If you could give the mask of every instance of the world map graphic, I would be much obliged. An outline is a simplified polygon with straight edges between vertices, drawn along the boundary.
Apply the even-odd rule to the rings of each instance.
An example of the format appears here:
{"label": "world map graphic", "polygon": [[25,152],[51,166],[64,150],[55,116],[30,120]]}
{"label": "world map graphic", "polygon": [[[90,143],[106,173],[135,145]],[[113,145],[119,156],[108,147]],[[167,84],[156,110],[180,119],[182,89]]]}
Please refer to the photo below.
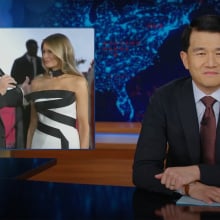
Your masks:
{"label": "world map graphic", "polygon": [[[96,120],[112,120],[135,121],[140,120],[145,109],[145,104],[146,94],[138,94],[145,90],[138,85],[136,78],[145,79],[139,74],[148,74],[148,70],[155,65],[161,59],[158,52],[166,40],[170,37],[171,33],[183,27],[189,23],[192,16],[201,13],[209,12],[220,13],[220,3],[214,0],[204,1],[171,0],[163,1],[159,0],[153,1],[143,1],[139,0],[127,1],[115,1],[99,0],[97,1],[85,0],[80,1],[66,0],[31,1],[23,0],[23,6],[19,6],[18,1],[12,0],[10,1],[0,1],[0,9],[4,4],[4,9],[0,15],[0,25],[7,27],[90,27],[95,28],[95,60],[94,64],[95,80],[95,92],[97,95],[95,99],[96,105]],[[105,106],[101,104],[105,95],[109,101]],[[142,87],[147,86],[149,82],[141,83]],[[128,91],[128,81],[131,86],[132,91]],[[113,113],[116,109],[117,111],[115,119]],[[142,98],[138,104],[138,97]],[[153,86],[159,86],[160,82]],[[110,96],[105,94],[112,94],[113,98]],[[134,105],[140,105],[138,109]],[[167,56],[170,55],[168,50]]]}

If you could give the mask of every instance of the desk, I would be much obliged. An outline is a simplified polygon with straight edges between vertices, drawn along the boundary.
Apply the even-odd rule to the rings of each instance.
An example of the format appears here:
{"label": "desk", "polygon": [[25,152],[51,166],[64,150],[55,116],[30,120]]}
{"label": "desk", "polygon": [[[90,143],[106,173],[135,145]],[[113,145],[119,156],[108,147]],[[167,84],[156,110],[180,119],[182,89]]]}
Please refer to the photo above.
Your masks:
{"label": "desk", "polygon": [[180,198],[180,196],[172,196],[174,197],[162,195],[158,193],[153,193],[147,192],[143,190],[135,190],[133,196],[133,201],[134,219],[139,220],[149,220],[153,219],[155,220],[159,219],[168,220],[220,220],[220,208],[218,207],[184,206],[178,206],[175,204],[176,200]]}
{"label": "desk", "polygon": [[12,156],[16,158],[56,158],[57,164],[46,170],[28,179],[38,181],[59,182],[66,183],[93,184],[100,185],[133,186],[132,179],[132,167],[134,155],[134,150],[128,149],[121,150],[119,149],[97,149],[93,150],[30,150],[20,151],[16,150],[11,152]]}
{"label": "desk", "polygon": [[37,174],[38,173],[56,164],[56,159],[42,158],[0,158],[0,179],[6,179],[10,178],[25,179]]}
{"label": "desk", "polygon": [[160,194],[156,194],[138,190],[134,187],[110,186],[82,184],[56,183],[43,182],[19,180],[11,180],[0,180],[0,219],[4,219],[53,220],[131,220],[149,220],[153,219],[176,220],[202,220],[206,219],[211,220],[216,219],[220,219],[220,213],[219,209],[209,210],[196,209],[197,207],[176,206],[175,203],[176,197],[168,197]]}
{"label": "desk", "polygon": [[114,220],[133,219],[132,198],[134,187],[101,186],[81,184],[54,183],[18,180],[0,180],[0,219],[29,219],[27,220],[36,219],[43,220],[47,219],[60,220],[64,220],[68,219],[75,220],[90,220],[94,219],[101,220],[106,220],[110,219]]}

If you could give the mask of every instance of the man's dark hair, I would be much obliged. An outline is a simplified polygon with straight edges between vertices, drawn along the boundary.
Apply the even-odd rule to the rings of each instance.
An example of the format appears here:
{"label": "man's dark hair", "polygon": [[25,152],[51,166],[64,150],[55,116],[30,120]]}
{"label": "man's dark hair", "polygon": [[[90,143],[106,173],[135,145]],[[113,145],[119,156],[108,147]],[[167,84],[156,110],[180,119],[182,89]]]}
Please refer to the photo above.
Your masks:
{"label": "man's dark hair", "polygon": [[184,30],[182,34],[181,41],[182,39],[182,50],[186,52],[188,52],[187,51],[189,47],[190,38],[192,31],[192,30],[209,32],[216,33],[220,33],[220,16],[218,15],[211,15],[207,14],[209,15],[203,15],[196,18],[191,21],[190,25],[187,26]]}
{"label": "man's dark hair", "polygon": [[30,39],[26,41],[26,48],[28,48],[33,45],[33,44],[37,46],[37,41],[33,39]]}

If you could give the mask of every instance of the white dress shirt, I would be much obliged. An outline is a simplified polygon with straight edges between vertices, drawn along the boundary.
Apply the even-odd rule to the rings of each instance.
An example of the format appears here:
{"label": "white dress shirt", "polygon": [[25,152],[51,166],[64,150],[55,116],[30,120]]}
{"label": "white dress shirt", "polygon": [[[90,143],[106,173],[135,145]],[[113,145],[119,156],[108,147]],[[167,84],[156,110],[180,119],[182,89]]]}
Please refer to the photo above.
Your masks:
{"label": "white dress shirt", "polygon": [[[205,111],[205,106],[200,99],[207,95],[198,88],[194,82],[192,82],[193,88],[194,96],[196,107],[198,119],[199,126],[200,128],[200,123],[202,119],[203,115]],[[208,96],[210,96],[217,100],[214,104],[213,107],[214,112],[216,120],[216,124],[217,124],[219,116],[220,106],[220,88],[214,92],[213,93]]]}

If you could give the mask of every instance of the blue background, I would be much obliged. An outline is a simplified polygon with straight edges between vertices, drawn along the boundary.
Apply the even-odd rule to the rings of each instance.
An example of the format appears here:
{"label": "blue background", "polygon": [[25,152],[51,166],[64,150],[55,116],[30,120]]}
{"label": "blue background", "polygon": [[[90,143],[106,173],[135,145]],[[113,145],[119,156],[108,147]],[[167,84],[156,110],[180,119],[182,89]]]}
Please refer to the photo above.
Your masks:
{"label": "blue background", "polygon": [[156,88],[169,81],[175,78],[184,76],[188,74],[183,67],[179,57],[180,45],[180,36],[184,26],[188,24],[193,17],[200,14],[211,13],[219,14],[220,10],[220,4],[218,0],[206,0],[208,1],[196,0],[192,1],[186,0],[115,0],[111,1],[103,0],[21,0],[0,0],[0,27],[7,27],[91,27],[95,29],[95,121],[141,121],[148,103],[149,98]]}

